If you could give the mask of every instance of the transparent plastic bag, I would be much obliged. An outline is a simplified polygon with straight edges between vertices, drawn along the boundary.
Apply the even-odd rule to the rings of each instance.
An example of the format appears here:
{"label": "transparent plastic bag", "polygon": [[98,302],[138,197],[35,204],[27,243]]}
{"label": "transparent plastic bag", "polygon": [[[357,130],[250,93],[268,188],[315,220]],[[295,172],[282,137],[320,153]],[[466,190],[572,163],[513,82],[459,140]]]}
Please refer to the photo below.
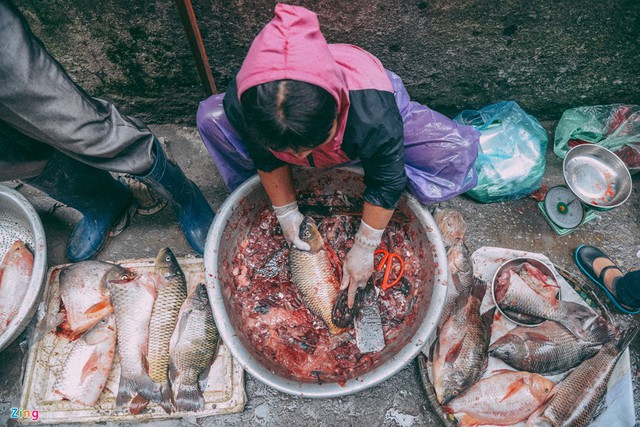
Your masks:
{"label": "transparent plastic bag", "polygon": [[585,143],[593,143],[604,147],[612,151],[620,157],[627,166],[631,172],[637,172],[640,168],[640,105],[612,104],[610,105],[582,106],[565,111],[556,127],[554,142],[554,151],[560,158],[564,158],[567,152],[574,146]]}
{"label": "transparent plastic bag", "polygon": [[474,166],[478,176],[478,185],[465,193],[480,202],[487,203],[521,199],[540,187],[545,170],[548,139],[547,132],[535,118],[525,112],[515,101],[502,101],[477,110],[466,110],[457,115],[454,120],[477,128],[480,132],[480,142],[478,156]]}

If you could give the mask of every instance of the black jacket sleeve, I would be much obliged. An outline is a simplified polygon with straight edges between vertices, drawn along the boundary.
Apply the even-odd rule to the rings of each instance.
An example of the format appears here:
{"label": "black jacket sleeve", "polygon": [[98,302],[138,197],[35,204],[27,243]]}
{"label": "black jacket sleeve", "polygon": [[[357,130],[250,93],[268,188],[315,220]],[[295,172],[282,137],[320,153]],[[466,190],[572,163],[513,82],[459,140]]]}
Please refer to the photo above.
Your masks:
{"label": "black jacket sleeve", "polygon": [[341,147],[350,158],[360,158],[365,175],[364,180],[366,187],[363,199],[368,203],[388,209],[394,209],[407,183],[407,179],[404,164],[404,131],[402,119],[395,100],[393,93],[370,89],[350,92],[350,104],[343,142]]}
{"label": "black jacket sleeve", "polygon": [[252,141],[246,129],[244,116],[241,107],[237,94],[237,87],[235,77],[229,84],[223,100],[223,107],[228,120],[233,127],[240,135],[244,143],[255,166],[259,170],[269,172],[286,164],[287,163],[277,158],[267,149]]}

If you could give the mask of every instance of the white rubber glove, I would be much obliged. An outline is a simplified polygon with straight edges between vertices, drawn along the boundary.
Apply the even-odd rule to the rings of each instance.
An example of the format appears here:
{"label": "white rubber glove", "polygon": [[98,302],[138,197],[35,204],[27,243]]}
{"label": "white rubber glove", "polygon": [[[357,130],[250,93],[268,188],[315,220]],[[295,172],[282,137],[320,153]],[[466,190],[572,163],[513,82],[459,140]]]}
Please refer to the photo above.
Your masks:
{"label": "white rubber glove", "polygon": [[301,240],[299,236],[301,222],[303,221],[304,217],[299,211],[297,201],[281,206],[272,206],[275,212],[285,238],[290,247],[293,245],[299,250],[310,251],[310,245]]}
{"label": "white rubber glove", "polygon": [[366,284],[374,270],[374,252],[381,242],[381,238],[384,230],[373,229],[362,220],[360,226],[354,238],[354,245],[348,253],[343,265],[343,274],[341,286],[341,290],[348,288],[348,299],[347,304],[350,309],[353,306],[357,290],[366,286]]}

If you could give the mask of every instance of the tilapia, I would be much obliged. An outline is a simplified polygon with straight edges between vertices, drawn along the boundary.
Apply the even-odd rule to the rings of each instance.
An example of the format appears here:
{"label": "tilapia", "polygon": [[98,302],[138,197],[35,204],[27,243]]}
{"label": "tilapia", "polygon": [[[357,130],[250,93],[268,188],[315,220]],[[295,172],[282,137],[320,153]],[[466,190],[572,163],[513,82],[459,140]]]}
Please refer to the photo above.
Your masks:
{"label": "tilapia", "polygon": [[535,327],[528,327],[518,326],[492,344],[489,348],[489,354],[502,360],[510,366],[516,369],[540,374],[551,375],[562,373],[577,366],[585,360],[595,355],[609,338],[609,323],[603,318],[599,318],[589,330],[590,341],[586,341],[579,339],[561,324],[551,321],[545,322]]}
{"label": "tilapia", "polygon": [[108,281],[117,327],[118,353],[120,358],[121,374],[116,403],[119,408],[130,401],[138,394],[147,400],[160,400],[160,395],[148,373],[148,345],[150,320],[156,294],[155,282],[156,278],[156,273],[144,273],[133,280],[112,280]]}
{"label": "tilapia", "polygon": [[181,307],[176,327],[171,338],[169,354],[170,354],[169,374],[176,412],[192,412],[202,410],[204,406],[204,398],[198,384],[199,377],[209,369],[217,353],[219,335],[214,320],[205,285],[201,283],[197,285],[187,298]]}
{"label": "tilapia", "polygon": [[568,374],[553,390],[546,403],[533,413],[527,421],[526,427],[541,427],[564,426],[580,427],[588,425],[599,412],[607,391],[607,386],[618,360],[638,331],[634,331],[625,333],[623,338],[612,342],[606,343],[595,356],[585,361]]}
{"label": "tilapia", "polygon": [[445,247],[451,247],[456,240],[464,240],[466,229],[466,223],[461,213],[458,211],[451,209],[435,209],[433,217],[444,241]]}
{"label": "tilapia", "polygon": [[504,310],[510,310],[527,315],[559,322],[579,338],[588,340],[585,329],[599,316],[590,308],[577,303],[550,298],[551,292],[542,290],[550,288],[546,285],[538,283],[534,284],[525,282],[515,269],[508,269],[499,276],[495,293],[496,303]]}
{"label": "tilapia", "polygon": [[448,274],[448,287],[443,310],[438,326],[440,330],[444,324],[448,319],[454,307],[457,296],[462,294],[468,291],[474,283],[474,277],[472,261],[468,249],[463,241],[458,238],[447,251]]}
{"label": "tilapia", "polygon": [[64,335],[73,340],[79,336],[113,311],[107,281],[112,280],[130,280],[135,277],[136,273],[118,265],[106,262],[89,260],[69,265],[61,269],[59,275],[59,283],[60,295],[66,314],[66,319],[58,326],[58,330]]}
{"label": "tilapia", "polygon": [[5,331],[10,323],[19,311],[29,286],[33,268],[34,257],[23,241],[16,240],[5,255],[0,268],[0,335]]}
{"label": "tilapia", "polygon": [[149,365],[149,376],[154,381],[161,396],[159,403],[168,414],[172,411],[172,395],[169,383],[168,373],[169,361],[169,344],[178,319],[179,312],[187,296],[187,289],[186,278],[170,248],[163,248],[158,254],[155,260],[154,271],[163,278],[156,286],[157,294],[150,320],[149,349],[148,357]]}
{"label": "tilapia", "polygon": [[489,344],[495,307],[481,315],[480,310],[482,300],[486,291],[486,284],[478,279],[472,288],[457,298],[456,306],[448,320],[444,324],[433,347],[431,358],[433,362],[433,381],[437,399],[440,404],[445,404],[459,395],[477,381],[483,374],[486,369],[488,361],[487,351]]}
{"label": "tilapia", "polygon": [[289,254],[289,266],[291,274],[291,280],[300,292],[308,309],[322,319],[327,326],[330,333],[335,335],[344,331],[332,322],[332,311],[338,296],[339,283],[324,246],[324,241],[318,230],[316,223],[310,216],[306,216],[300,226],[300,238],[311,246],[310,251],[303,251],[291,246]]}
{"label": "tilapia", "polygon": [[81,338],[74,342],[73,347],[67,358],[54,387],[54,391],[69,400],[87,406],[95,406],[103,390],[112,367],[116,343],[116,323],[114,314],[109,314],[83,334]]}
{"label": "tilapia", "polygon": [[488,378],[478,381],[459,397],[448,403],[444,408],[446,412],[455,414],[459,426],[494,425],[511,425],[526,420],[545,400],[552,390],[554,383],[542,376],[534,373],[503,370]]}

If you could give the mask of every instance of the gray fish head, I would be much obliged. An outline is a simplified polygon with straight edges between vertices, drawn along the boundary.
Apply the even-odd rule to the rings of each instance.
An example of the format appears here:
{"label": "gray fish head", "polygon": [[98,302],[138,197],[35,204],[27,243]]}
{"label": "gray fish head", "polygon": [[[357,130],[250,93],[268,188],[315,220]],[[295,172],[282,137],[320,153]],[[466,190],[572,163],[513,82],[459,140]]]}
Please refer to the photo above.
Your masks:
{"label": "gray fish head", "polygon": [[316,252],[318,250],[323,247],[324,243],[322,236],[321,236],[316,223],[311,216],[305,216],[300,226],[299,236],[301,240],[309,244],[312,252]]}
{"label": "gray fish head", "polygon": [[527,355],[526,346],[520,337],[513,335],[505,335],[498,340],[489,347],[488,352],[490,356],[500,359],[509,364],[514,361],[526,359]]}
{"label": "gray fish head", "polygon": [[160,250],[155,260],[155,267],[156,271],[164,277],[168,278],[176,275],[179,270],[179,265],[174,255],[171,250],[167,247]]}
{"label": "gray fish head", "polygon": [[115,265],[106,273],[105,278],[106,282],[111,283],[124,283],[130,281],[134,279],[138,276],[135,272],[131,270],[118,265]]}
{"label": "gray fish head", "polygon": [[202,309],[206,308],[209,304],[209,300],[207,291],[205,286],[202,282],[193,289],[191,297],[194,308],[198,309]]}
{"label": "gray fish head", "polygon": [[463,374],[464,373],[458,371],[451,374],[449,378],[443,381],[442,386],[441,401],[438,402],[442,405],[446,405],[448,402],[457,397],[465,390],[467,389],[470,384],[467,384],[468,381]]}

